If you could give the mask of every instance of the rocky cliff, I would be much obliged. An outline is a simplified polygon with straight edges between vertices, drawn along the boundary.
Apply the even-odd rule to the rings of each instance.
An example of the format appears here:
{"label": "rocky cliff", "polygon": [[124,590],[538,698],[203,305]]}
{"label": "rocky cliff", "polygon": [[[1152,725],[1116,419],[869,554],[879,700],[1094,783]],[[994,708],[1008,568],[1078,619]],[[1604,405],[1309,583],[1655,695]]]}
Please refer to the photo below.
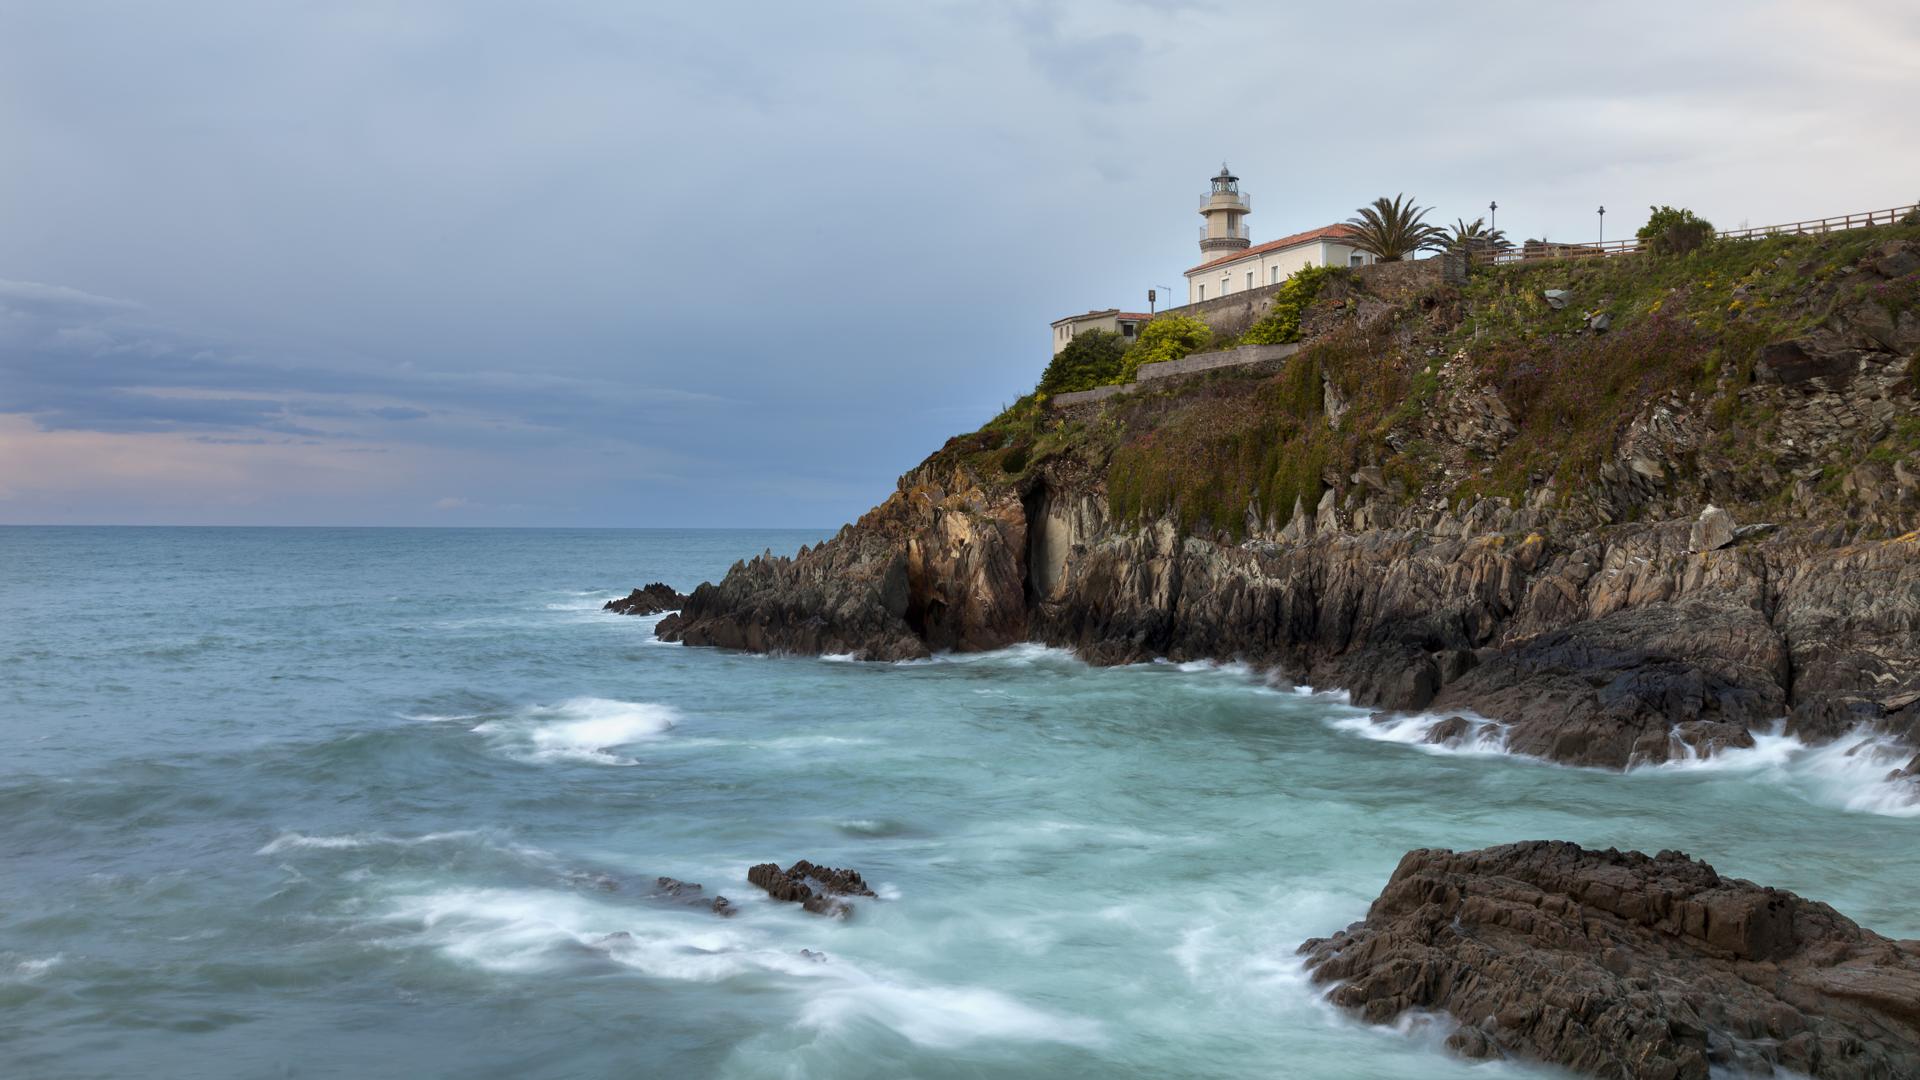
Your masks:
{"label": "rocky cliff", "polygon": [[1513,751],[1611,768],[1751,743],[1751,730],[1781,721],[1811,740],[1869,725],[1916,742],[1920,727],[1920,415],[1920,225],[1720,245],[1689,257],[1570,261],[1484,271],[1464,287],[1443,286],[1416,263],[1366,270],[1328,286],[1306,320],[1309,346],[1280,365],[1198,377],[1063,412],[1028,398],[978,432],[955,439],[904,478],[889,499],[818,548],[737,564],[720,583],[702,585],[658,632],[688,644],[896,659],[1034,640],[1067,646],[1099,664],[1160,657],[1244,659],[1320,687],[1347,687],[1358,704],[1463,717],[1434,727],[1434,738],[1463,738],[1490,721]]}

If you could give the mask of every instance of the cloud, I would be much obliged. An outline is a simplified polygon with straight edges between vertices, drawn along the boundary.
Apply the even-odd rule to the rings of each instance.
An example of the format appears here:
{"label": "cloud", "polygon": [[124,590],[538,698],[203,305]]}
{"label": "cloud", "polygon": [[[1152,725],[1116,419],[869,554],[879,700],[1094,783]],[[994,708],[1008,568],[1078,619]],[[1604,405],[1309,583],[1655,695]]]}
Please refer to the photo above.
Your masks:
{"label": "cloud", "polygon": [[[245,0],[142,6],[71,0],[17,7],[0,48],[0,237],[0,422],[43,471],[0,509],[11,520],[202,520],[444,521],[446,492],[484,493],[460,519],[519,524],[815,524],[852,519],[925,454],[1029,390],[1045,361],[1045,325],[1063,313],[1138,302],[1196,259],[1194,197],[1224,157],[1253,192],[1256,240],[1340,220],[1376,195],[1405,191],[1450,222],[1497,201],[1509,235],[1581,238],[1604,202],[1611,236],[1649,203],[1686,204],[1714,221],[1764,223],[1904,203],[1919,172],[1920,10],[1900,0],[1684,4],[1281,5],[1243,0],[987,0],[981,3],[669,6],[581,0],[539,13],[457,0],[352,0],[264,9]],[[177,467],[143,473],[136,501],[116,479],[136,463]]]}

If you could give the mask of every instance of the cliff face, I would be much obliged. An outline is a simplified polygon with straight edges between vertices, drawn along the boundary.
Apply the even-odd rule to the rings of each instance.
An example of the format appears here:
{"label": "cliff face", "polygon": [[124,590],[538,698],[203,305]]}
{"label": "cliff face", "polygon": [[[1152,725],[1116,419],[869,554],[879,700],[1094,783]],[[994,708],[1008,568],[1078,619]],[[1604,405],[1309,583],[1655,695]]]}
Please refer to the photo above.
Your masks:
{"label": "cliff face", "polygon": [[[1099,664],[1164,657],[1245,659],[1385,709],[1472,713],[1501,723],[1509,748],[1565,762],[1616,767],[1751,743],[1750,730],[1782,719],[1815,740],[1867,723],[1914,740],[1920,732],[1920,546],[1911,530],[1920,499],[1920,226],[1750,244],[1683,261],[1619,260],[1496,271],[1459,290],[1420,280],[1405,267],[1336,284],[1310,314],[1311,345],[1276,369],[1228,372],[1061,413],[1027,401],[975,434],[957,438],[906,477],[887,501],[816,549],[736,565],[721,583],[701,586],[659,633],[692,644],[895,659],[1036,640],[1070,647]],[[1553,310],[1539,294],[1564,286],[1589,310]],[[1478,720],[1436,728],[1438,739],[1472,735]]]}

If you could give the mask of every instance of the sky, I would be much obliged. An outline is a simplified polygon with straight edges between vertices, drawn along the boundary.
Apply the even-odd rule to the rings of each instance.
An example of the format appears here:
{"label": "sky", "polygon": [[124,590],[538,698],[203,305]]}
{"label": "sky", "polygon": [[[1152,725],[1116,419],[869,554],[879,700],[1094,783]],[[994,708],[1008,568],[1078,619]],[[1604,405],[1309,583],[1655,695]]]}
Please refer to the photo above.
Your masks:
{"label": "sky", "polygon": [[1289,3],[1212,0],[661,4],[604,0],[118,0],[0,0],[0,523],[836,527],[885,497],[898,474],[1032,389],[1049,356],[1049,322],[1090,308],[1137,308],[1198,260],[1196,199],[1224,160],[1252,194],[1254,242],[1342,220],[1376,196],[1408,193],[1446,224],[1498,202],[1508,236],[1590,239],[1603,203],[1608,237],[1629,235],[1653,203],[1686,205],[1724,228],[1891,207],[1920,199],[1920,7],[1907,0],[1718,3]]}

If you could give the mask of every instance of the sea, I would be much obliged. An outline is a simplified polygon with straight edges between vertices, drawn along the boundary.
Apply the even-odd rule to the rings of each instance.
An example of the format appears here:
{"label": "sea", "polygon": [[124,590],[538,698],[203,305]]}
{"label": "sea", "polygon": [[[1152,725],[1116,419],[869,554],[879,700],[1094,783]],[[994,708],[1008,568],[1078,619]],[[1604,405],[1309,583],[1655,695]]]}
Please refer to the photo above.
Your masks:
{"label": "sea", "polygon": [[[1333,688],[1300,687],[1238,663],[1152,663],[1101,669],[1040,645],[901,663],[750,655],[657,642],[653,620],[602,612],[604,601],[655,579],[686,590],[748,556],[818,542],[829,530],[710,531],[8,527],[0,530],[0,1077],[567,1077],[1516,1077],[1548,1074],[1519,1064],[1470,1065],[1445,1054],[1443,1016],[1373,1027],[1329,1007],[1301,967],[1296,947],[1361,919],[1406,850],[1547,838],[1699,856],[1726,873],[1802,892],[1887,935],[1920,938],[1920,811],[1881,781],[1894,751],[1861,737],[1814,749],[1777,734],[1748,752],[1622,773],[1559,767],[1502,753],[1496,738],[1446,751],[1421,742],[1434,717],[1372,718]],[[745,881],[750,865],[803,859],[859,870],[878,892],[841,921],[775,902]],[[734,917],[654,893],[663,875],[729,898]]]}

